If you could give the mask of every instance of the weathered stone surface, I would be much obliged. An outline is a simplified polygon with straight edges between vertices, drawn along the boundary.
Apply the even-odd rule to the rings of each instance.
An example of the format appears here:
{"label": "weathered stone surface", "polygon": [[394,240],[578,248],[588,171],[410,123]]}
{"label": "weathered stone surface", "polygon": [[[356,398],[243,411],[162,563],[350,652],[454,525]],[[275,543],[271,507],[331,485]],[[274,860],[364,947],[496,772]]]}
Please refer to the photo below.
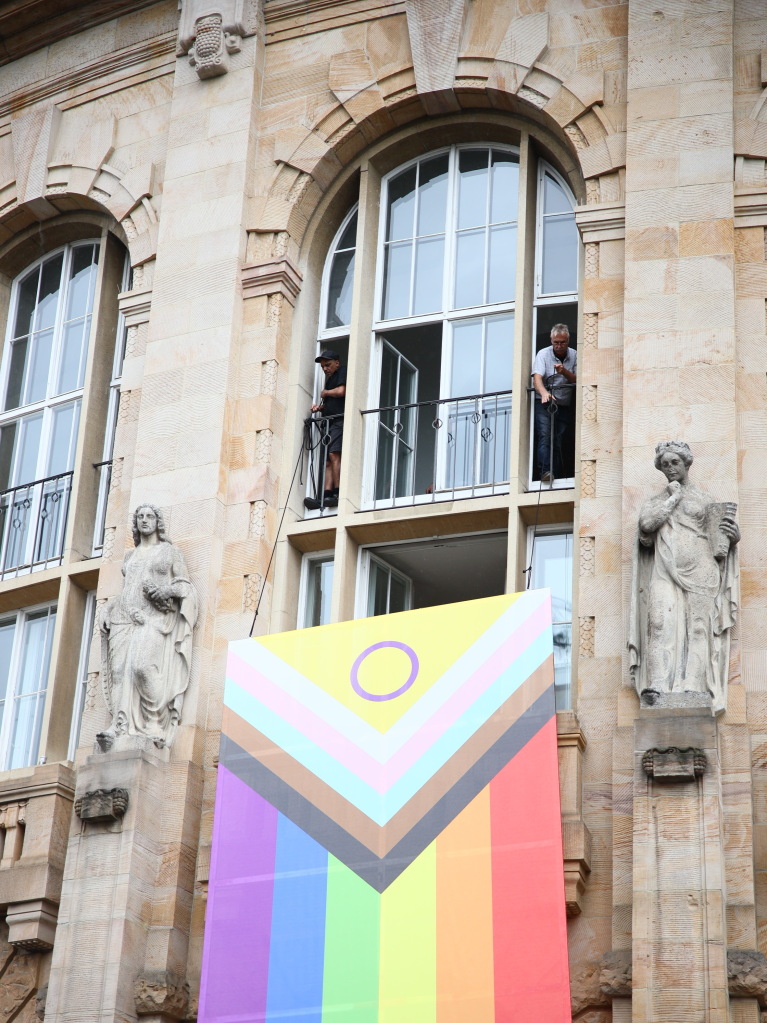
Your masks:
{"label": "weathered stone surface", "polygon": [[632,972],[631,949],[624,950],[613,950],[603,956],[599,981],[600,991],[609,998],[622,997],[630,997],[632,986]]}
{"label": "weathered stone surface", "polygon": [[128,805],[129,797],[128,790],[121,788],[114,788],[110,789],[99,789],[86,792],[75,799],[74,808],[77,815],[81,819],[92,823],[117,821],[124,816]]}
{"label": "weathered stone surface", "polygon": [[707,764],[706,754],[702,749],[694,747],[681,748],[674,746],[660,749],[653,748],[646,751],[642,759],[642,766],[645,773],[650,777],[672,781],[689,781],[701,776],[705,771]]}
{"label": "weathered stone surface", "polygon": [[728,988],[731,996],[756,998],[763,1008],[767,1008],[767,959],[762,953],[755,950],[746,950],[730,948],[727,952]]}
{"label": "weathered stone surface", "polygon": [[144,1016],[162,1014],[173,1019],[183,1020],[188,1013],[190,995],[188,983],[169,971],[158,971],[145,974],[136,979],[134,988],[136,1012],[139,1017]]}

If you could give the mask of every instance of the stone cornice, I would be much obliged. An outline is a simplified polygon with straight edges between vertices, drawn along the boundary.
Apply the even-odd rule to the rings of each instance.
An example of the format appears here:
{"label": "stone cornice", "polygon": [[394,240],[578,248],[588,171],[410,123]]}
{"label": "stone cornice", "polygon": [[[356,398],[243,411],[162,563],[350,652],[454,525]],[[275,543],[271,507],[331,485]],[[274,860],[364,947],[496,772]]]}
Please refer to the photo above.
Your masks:
{"label": "stone cornice", "polygon": [[151,307],[152,289],[139,289],[123,292],[118,296],[118,304],[127,326],[134,326],[148,321]]}
{"label": "stone cornice", "polygon": [[603,203],[576,207],[575,212],[576,223],[579,229],[584,243],[625,239],[625,203]]}
{"label": "stone cornice", "polygon": [[761,187],[753,188],[737,188],[734,199],[734,219],[736,228],[755,227],[767,226],[767,188]]}
{"label": "stone cornice", "polygon": [[289,258],[283,257],[258,264],[251,264],[242,268],[242,286],[244,298],[263,296],[279,293],[293,306],[302,286],[302,275]]}
{"label": "stone cornice", "polygon": [[63,764],[50,764],[35,767],[19,777],[14,776],[15,773],[9,773],[8,781],[0,781],[0,803],[27,800],[47,796],[60,796],[73,802],[75,791],[75,775],[73,770]]}

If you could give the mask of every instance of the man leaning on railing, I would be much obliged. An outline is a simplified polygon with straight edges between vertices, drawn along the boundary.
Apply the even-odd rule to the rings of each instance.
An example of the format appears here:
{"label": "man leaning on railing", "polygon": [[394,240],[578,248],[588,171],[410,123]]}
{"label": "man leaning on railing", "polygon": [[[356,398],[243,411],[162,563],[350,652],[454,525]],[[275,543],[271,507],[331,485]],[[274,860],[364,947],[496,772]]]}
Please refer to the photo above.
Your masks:
{"label": "man leaning on railing", "polygon": [[311,406],[311,413],[321,412],[322,421],[322,439],[325,446],[324,491],[321,502],[314,496],[305,498],[304,504],[307,509],[314,510],[324,507],[338,507],[339,488],[346,388],[346,367],[340,366],[340,356],[336,351],[327,349],[322,351],[315,360],[320,366],[325,376],[325,386],[320,393],[321,402]]}
{"label": "man leaning on railing", "polygon": [[[550,334],[551,346],[541,349],[535,357],[533,368],[533,384],[536,394],[534,410],[535,446],[541,483],[552,483],[555,475],[561,477],[563,470],[563,440],[571,429],[573,420],[574,388],[576,381],[577,353],[569,347],[570,334],[567,325],[559,323],[553,326]],[[553,440],[554,465],[551,464],[552,434]]]}

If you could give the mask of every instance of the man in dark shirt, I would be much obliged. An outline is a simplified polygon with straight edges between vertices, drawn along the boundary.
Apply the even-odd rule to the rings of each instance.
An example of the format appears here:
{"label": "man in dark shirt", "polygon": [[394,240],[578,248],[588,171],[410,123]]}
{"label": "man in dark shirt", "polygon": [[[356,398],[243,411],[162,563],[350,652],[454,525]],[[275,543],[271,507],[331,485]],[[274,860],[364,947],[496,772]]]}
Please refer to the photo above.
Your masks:
{"label": "man in dark shirt", "polygon": [[324,491],[322,503],[313,498],[305,498],[304,505],[311,510],[322,506],[335,508],[338,504],[343,432],[343,417],[345,406],[346,380],[346,367],[341,367],[339,354],[333,350],[323,350],[315,360],[320,366],[325,376],[325,386],[320,392],[321,403],[312,405],[311,412],[321,412],[322,418],[321,434],[325,450]]}

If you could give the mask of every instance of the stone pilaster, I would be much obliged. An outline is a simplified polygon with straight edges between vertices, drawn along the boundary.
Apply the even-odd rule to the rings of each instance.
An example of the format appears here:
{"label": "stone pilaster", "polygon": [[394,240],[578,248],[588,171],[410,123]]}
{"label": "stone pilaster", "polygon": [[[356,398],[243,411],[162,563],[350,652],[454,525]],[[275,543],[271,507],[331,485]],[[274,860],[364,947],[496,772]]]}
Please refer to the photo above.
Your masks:
{"label": "stone pilaster", "polygon": [[723,837],[722,777],[717,738],[717,722],[707,709],[644,710],[634,729],[633,834],[633,1023],[699,1023],[728,1023],[725,872]]}

